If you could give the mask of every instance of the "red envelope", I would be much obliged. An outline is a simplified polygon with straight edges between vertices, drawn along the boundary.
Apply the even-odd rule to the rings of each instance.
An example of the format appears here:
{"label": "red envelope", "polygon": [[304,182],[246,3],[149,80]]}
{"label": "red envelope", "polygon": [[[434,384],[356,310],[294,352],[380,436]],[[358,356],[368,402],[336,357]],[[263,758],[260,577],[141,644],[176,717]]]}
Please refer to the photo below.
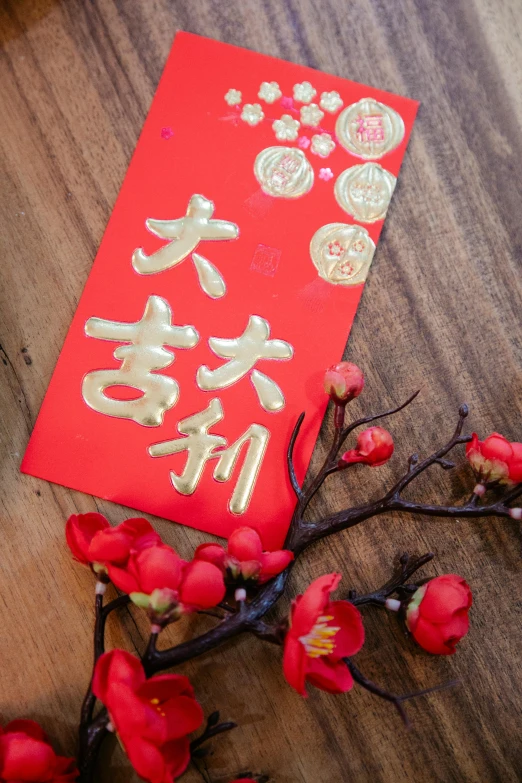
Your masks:
{"label": "red envelope", "polygon": [[282,545],[295,503],[284,458],[290,435],[299,413],[307,413],[296,451],[296,475],[302,481],[328,401],[322,389],[323,369],[340,359],[355,314],[418,106],[414,101],[306,68],[186,33],[178,34],[126,177],[62,351],[22,463],[23,472],[221,536],[244,524],[258,528],[267,549]]}

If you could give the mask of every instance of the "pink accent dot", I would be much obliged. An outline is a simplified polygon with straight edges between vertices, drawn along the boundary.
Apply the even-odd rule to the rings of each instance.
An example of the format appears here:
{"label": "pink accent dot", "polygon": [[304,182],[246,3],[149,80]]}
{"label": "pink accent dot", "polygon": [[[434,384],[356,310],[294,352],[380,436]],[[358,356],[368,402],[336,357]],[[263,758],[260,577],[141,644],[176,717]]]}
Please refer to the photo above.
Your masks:
{"label": "pink accent dot", "polygon": [[321,168],[319,172],[319,178],[325,181],[329,181],[334,175],[330,167],[327,168]]}
{"label": "pink accent dot", "polygon": [[310,139],[309,139],[305,136],[301,136],[298,140],[298,146],[302,149],[307,149],[310,145]]}
{"label": "pink accent dot", "polygon": [[161,138],[167,140],[171,139],[174,135],[174,133],[171,127],[163,127],[161,130]]}
{"label": "pink accent dot", "polygon": [[294,107],[294,103],[293,98],[289,97],[283,97],[281,100],[281,106],[286,109],[291,109]]}

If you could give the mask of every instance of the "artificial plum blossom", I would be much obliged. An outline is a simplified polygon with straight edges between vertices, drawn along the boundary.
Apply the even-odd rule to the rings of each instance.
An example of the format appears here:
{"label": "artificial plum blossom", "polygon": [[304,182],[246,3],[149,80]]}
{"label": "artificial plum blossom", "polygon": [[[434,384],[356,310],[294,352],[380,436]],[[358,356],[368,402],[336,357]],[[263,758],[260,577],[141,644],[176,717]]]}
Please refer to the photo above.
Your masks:
{"label": "artificial plum blossom", "polygon": [[352,604],[346,601],[330,601],[330,593],[336,589],[341,579],[341,574],[332,573],[321,577],[312,582],[303,595],[298,597],[293,603],[289,620],[290,624],[284,643],[283,669],[286,680],[301,696],[306,696],[306,682],[330,693],[339,693],[349,691],[353,685],[353,678],[342,658],[357,654],[364,642],[364,630],[360,613]]}
{"label": "artificial plum blossom", "polygon": [[0,782],[5,783],[73,783],[79,775],[74,758],[57,756],[39,724],[30,720],[15,720],[0,729]]}
{"label": "artificial plum blossom", "polygon": [[438,576],[418,588],[411,598],[406,611],[406,625],[416,642],[425,650],[433,654],[450,655],[456,653],[456,644],[467,634],[469,627],[468,611],[472,604],[472,593],[465,580],[454,574]]}
{"label": "artificial plum blossom", "polygon": [[472,439],[466,446],[466,456],[469,461],[479,483],[484,484],[497,482],[501,484],[514,484],[522,482],[522,443],[508,441],[505,437],[497,433],[493,433],[483,441],[479,440],[477,434],[473,432]]}
{"label": "artificial plum blossom", "polygon": [[393,439],[389,432],[381,427],[370,427],[358,435],[356,448],[349,450],[342,455],[339,466],[344,467],[354,463],[363,463],[375,467],[383,465],[389,460],[393,453],[394,449],[394,444]]}
{"label": "artificial plum blossom", "polygon": [[190,761],[190,743],[187,735],[199,728],[203,720],[203,712],[195,697],[193,689],[187,677],[175,674],[160,675],[147,679],[140,661],[128,652],[116,649],[101,656],[98,660],[95,668],[92,685],[93,692],[107,708],[111,722],[136,772],[149,783],[172,783],[184,772]]}
{"label": "artificial plum blossom", "polygon": [[298,101],[306,104],[310,103],[316,94],[316,91],[310,83],[306,81],[294,85],[293,90],[293,97],[295,101]]}
{"label": "artificial plum blossom", "polygon": [[326,371],[324,378],[324,389],[333,401],[344,405],[356,397],[360,395],[364,387],[364,377],[363,373],[357,365],[349,362],[340,362],[329,367]]}
{"label": "artificial plum blossom", "polygon": [[[180,558],[172,548],[163,543],[131,554],[125,568],[112,568],[111,575],[115,586],[129,594],[134,603],[140,606],[149,608],[155,613],[164,614],[170,606],[169,612],[176,608],[178,614],[216,606],[224,598],[225,588],[221,571],[213,564],[196,560],[188,563]],[[164,608],[161,612],[157,604]]]}
{"label": "artificial plum blossom", "polygon": [[101,581],[107,581],[112,578],[111,574],[114,569],[125,565],[132,551],[138,551],[161,542],[161,538],[154,530],[148,521],[143,518],[131,518],[112,528],[103,515],[96,513],[88,513],[70,516],[66,524],[66,539],[69,547],[75,559],[82,564],[90,565]]}
{"label": "artificial plum blossom", "polygon": [[250,581],[262,584],[283,571],[293,559],[293,553],[287,550],[279,550],[271,552],[263,551],[262,542],[258,532],[248,527],[242,527],[235,530],[229,538],[227,551],[220,544],[203,544],[197,548],[194,556],[195,560],[205,561],[213,564],[222,570],[228,582],[234,584]]}

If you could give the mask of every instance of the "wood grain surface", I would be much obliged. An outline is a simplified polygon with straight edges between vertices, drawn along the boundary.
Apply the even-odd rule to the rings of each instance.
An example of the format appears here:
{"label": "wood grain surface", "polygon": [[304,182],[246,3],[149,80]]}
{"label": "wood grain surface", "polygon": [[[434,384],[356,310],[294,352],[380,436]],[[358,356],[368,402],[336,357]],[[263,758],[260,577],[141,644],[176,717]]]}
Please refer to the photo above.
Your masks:
{"label": "wood grain surface", "polygon": [[[399,402],[420,386],[423,392],[413,406],[389,424],[397,444],[396,456],[385,468],[357,472],[356,481],[336,476],[312,509],[319,514],[371,497],[402,472],[409,453],[425,453],[452,432],[459,403],[470,403],[469,429],[521,439],[521,297],[522,25],[519,0],[73,0],[1,0],[0,5],[0,153],[1,157],[0,426],[1,567],[0,572],[0,715],[3,722],[18,716],[39,719],[61,752],[73,754],[80,703],[89,678],[92,626],[92,575],[72,562],[64,543],[64,519],[73,512],[99,509],[115,524],[128,516],[128,510],[18,473],[20,460],[167,56],[176,29],[188,30],[417,98],[422,104],[383,234],[345,356],[365,368],[368,388],[352,407],[357,415]],[[520,671],[520,526],[503,520],[461,521],[394,516],[373,520],[314,547],[297,565],[290,584],[293,595],[322,573],[340,568],[346,588],[370,589],[385,580],[399,551],[436,551],[437,557],[427,573],[459,572],[475,591],[471,632],[454,657],[442,659],[422,654],[404,639],[394,617],[366,608],[367,643],[356,661],[365,674],[396,693],[458,678],[462,685],[409,705],[414,731],[405,732],[393,707],[358,689],[337,698],[314,690],[305,701],[284,684],[279,649],[245,637],[180,669],[191,677],[204,709],[238,721],[241,727],[217,742],[208,764],[212,783],[226,783],[243,770],[268,773],[276,783],[514,782],[522,777]],[[417,497],[433,501],[461,499],[473,482],[464,467],[449,474],[435,468],[414,488]],[[109,644],[143,649],[148,624],[138,611],[110,621]],[[108,742],[99,781],[115,783],[137,780],[116,742]],[[207,536],[154,518],[155,527],[186,557]],[[195,618],[167,631],[171,641],[209,626],[211,618]],[[315,451],[314,465],[324,455],[328,424]],[[192,768],[183,779],[194,783],[202,778]]]}

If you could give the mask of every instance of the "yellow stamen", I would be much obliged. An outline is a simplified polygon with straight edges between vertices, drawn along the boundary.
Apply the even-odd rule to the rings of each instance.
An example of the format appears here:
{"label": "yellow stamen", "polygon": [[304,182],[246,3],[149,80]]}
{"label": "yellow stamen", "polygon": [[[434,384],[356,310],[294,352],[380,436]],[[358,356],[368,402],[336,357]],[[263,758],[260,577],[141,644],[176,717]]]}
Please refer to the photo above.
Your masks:
{"label": "yellow stamen", "polygon": [[311,631],[305,636],[300,637],[299,640],[305,648],[307,655],[312,658],[317,658],[321,656],[329,655],[335,650],[335,643],[333,639],[340,629],[340,627],[334,626],[330,626],[329,622],[335,618],[330,615],[323,615],[318,618],[318,622],[314,625]]}
{"label": "yellow stamen", "polygon": [[154,698],[150,700],[150,703],[154,705],[158,705],[160,703],[158,698]]}

